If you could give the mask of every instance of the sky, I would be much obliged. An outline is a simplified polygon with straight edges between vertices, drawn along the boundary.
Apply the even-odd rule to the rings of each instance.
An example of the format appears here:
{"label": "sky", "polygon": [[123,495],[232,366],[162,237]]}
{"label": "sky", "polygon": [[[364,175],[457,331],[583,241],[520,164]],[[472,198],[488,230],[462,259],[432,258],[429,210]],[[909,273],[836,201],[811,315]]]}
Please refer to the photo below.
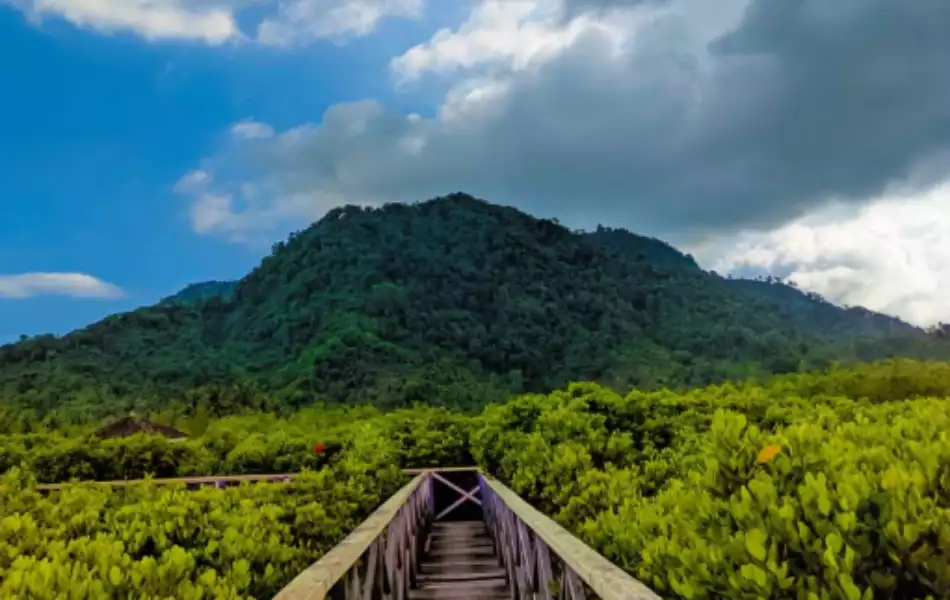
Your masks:
{"label": "sky", "polygon": [[950,111],[950,4],[943,0],[787,0],[122,0],[0,0],[0,342],[47,332],[64,333],[116,312],[151,304],[192,282],[240,278],[277,242],[340,204],[411,202],[461,190],[581,229],[603,224],[665,239],[720,273],[777,275],[842,304],[867,306],[927,326],[950,317]]}

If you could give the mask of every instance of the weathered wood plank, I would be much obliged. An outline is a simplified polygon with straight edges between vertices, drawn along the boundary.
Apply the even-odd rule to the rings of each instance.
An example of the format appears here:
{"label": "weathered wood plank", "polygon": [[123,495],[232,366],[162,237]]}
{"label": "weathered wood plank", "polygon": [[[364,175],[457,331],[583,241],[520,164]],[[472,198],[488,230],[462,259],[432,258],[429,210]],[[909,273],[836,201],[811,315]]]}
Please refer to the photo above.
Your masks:
{"label": "weathered wood plank", "polygon": [[487,537],[483,539],[469,540],[460,537],[450,538],[441,538],[434,540],[430,546],[431,552],[437,552],[443,548],[448,548],[457,547],[457,544],[464,543],[467,548],[480,549],[486,548],[493,549],[494,547],[491,539]]}
{"label": "weathered wood plank", "polygon": [[418,468],[404,469],[404,472],[409,474],[432,473],[463,472],[478,472],[481,470],[476,466],[461,466],[459,467],[432,467]]}
{"label": "weathered wood plank", "polygon": [[[54,483],[41,483],[36,485],[37,491],[50,491],[62,489],[67,486],[83,484],[93,484],[114,487],[124,487],[149,483],[156,485],[173,485],[177,484],[194,485],[208,485],[220,482],[227,483],[292,480],[302,473],[291,473],[261,474],[192,476],[186,477],[125,480],[68,482]],[[445,469],[439,468],[422,468],[404,469],[403,473],[410,475],[416,475],[437,472],[462,472],[467,471],[478,472],[478,467],[454,467]]]}
{"label": "weathered wood plank", "polygon": [[420,577],[420,585],[424,587],[427,583],[446,582],[473,581],[483,580],[504,581],[506,574],[504,569],[499,566],[495,566],[495,568],[490,570],[481,570],[465,569],[460,566],[448,571],[439,573],[426,574]]}
{"label": "weathered wood plank", "polygon": [[[459,544],[459,545],[439,549],[439,555],[448,557],[452,557],[457,560],[461,560],[461,557],[483,558],[494,557],[495,552],[492,546],[483,546],[475,548],[471,548],[466,545]],[[430,553],[435,551],[435,548],[431,548]]]}
{"label": "weathered wood plank", "polygon": [[126,480],[100,481],[86,481],[44,484],[37,484],[36,489],[40,491],[58,490],[69,486],[91,484],[113,487],[125,487],[149,483],[157,485],[194,484],[200,485],[213,484],[220,482],[229,483],[242,482],[291,480],[301,473],[285,473],[281,474],[222,475],[214,476],[197,476],[173,478],[165,478]]}
{"label": "weathered wood plank", "polygon": [[445,560],[423,562],[420,566],[420,571],[421,575],[435,574],[460,571],[463,572],[475,573],[502,568],[496,556],[490,557],[446,557]]}
{"label": "weathered wood plank", "polygon": [[504,577],[490,579],[476,579],[460,581],[440,582],[426,582],[419,586],[418,590],[450,590],[459,595],[463,595],[467,592],[484,590],[503,591],[507,591],[507,584]]}
{"label": "weathered wood plank", "polygon": [[412,590],[408,600],[510,600],[510,596],[507,589],[497,588],[492,589],[473,590],[460,593],[458,590],[450,589],[440,589]]}

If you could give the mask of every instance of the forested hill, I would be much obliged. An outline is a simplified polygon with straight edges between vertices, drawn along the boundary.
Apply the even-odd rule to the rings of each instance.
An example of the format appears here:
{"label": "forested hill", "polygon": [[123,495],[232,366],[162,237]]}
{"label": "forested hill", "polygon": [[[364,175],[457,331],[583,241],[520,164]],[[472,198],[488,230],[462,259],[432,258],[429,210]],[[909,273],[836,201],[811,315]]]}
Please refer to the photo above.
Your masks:
{"label": "forested hill", "polygon": [[731,288],[732,292],[766,302],[766,308],[778,312],[783,322],[827,336],[844,336],[865,335],[873,337],[894,335],[916,337],[924,334],[921,330],[895,317],[874,312],[862,307],[840,307],[826,300],[816,293],[802,291],[791,285],[773,277],[754,279],[719,278],[716,274],[704,272],[690,255],[686,255],[662,241],[634,234],[626,230],[598,227],[597,231],[581,234],[589,241],[619,255],[629,259],[645,261],[656,267],[670,269],[683,273],[693,273],[701,279],[718,278]]}
{"label": "forested hill", "polygon": [[231,281],[208,281],[189,285],[172,296],[162,299],[159,304],[166,305],[177,304],[181,305],[196,304],[214,298],[229,300],[233,295],[237,282]]}
{"label": "forested hill", "polygon": [[577,234],[553,222],[458,194],[413,205],[392,204],[378,209],[338,207],[309,228],[274,246],[272,254],[240,282],[200,286],[161,304],[113,317],[62,337],[43,336],[0,348],[0,397],[5,405],[90,415],[142,407],[166,406],[173,399],[189,404],[205,403],[219,413],[249,407],[288,408],[321,400],[395,406],[417,401],[472,407],[522,391],[547,391],[577,380],[593,380],[620,388],[688,385],[823,365],[831,361],[902,355],[941,358],[948,355],[946,343],[900,321],[866,311],[846,310],[780,283],[734,281],[702,271],[693,260],[663,243],[616,229]]}

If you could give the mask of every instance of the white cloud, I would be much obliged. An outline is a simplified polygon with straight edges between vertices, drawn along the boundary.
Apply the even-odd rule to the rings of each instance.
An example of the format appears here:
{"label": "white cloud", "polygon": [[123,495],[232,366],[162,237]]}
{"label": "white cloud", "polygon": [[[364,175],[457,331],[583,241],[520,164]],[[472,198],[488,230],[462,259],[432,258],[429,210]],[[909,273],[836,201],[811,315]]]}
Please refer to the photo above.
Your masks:
{"label": "white cloud", "polygon": [[[305,186],[293,191],[276,181],[270,169],[261,169],[257,162],[263,161],[280,164],[295,160],[301,150],[300,145],[308,142],[313,134],[306,126],[284,132],[278,136],[246,135],[248,131],[232,136],[231,145],[223,155],[207,160],[202,168],[191,171],[181,178],[174,187],[175,193],[189,200],[189,217],[193,231],[202,235],[220,235],[233,242],[258,244],[269,243],[300,225],[318,218],[332,207],[347,203],[361,203],[351,196],[346,198],[331,191],[309,190]],[[274,131],[270,125],[263,123],[254,123],[253,132]],[[265,145],[258,152],[253,144],[248,145],[248,138]]]}
{"label": "white cloud", "polygon": [[209,6],[205,3],[185,0],[18,0],[16,4],[22,5],[30,15],[37,19],[47,16],[58,16],[79,27],[85,27],[105,32],[132,31],[149,40],[192,39],[215,45],[234,39],[240,35],[233,10],[226,5]]}
{"label": "white cloud", "polygon": [[834,210],[823,210],[766,233],[743,233],[735,239],[721,239],[693,251],[701,262],[720,272],[759,272],[777,274],[797,283],[801,288],[818,293],[836,302],[898,315],[915,324],[926,326],[941,321],[950,323],[950,207],[950,185],[946,185],[918,197],[892,197],[881,199],[849,215],[836,214]]}
{"label": "white cloud", "polygon": [[116,286],[86,274],[78,273],[25,273],[16,275],[0,275],[0,298],[18,299],[46,295],[55,295],[88,298],[110,299],[124,296],[123,291]]}
{"label": "white cloud", "polygon": [[[22,10],[37,22],[50,16],[62,18],[76,26],[107,33],[129,31],[149,40],[194,40],[217,46],[227,42],[255,39],[261,44],[284,46],[310,42],[317,39],[362,36],[371,33],[382,20],[391,17],[417,18],[421,13],[424,0],[0,0]],[[250,35],[240,29],[237,17],[250,7],[265,11],[265,16],[250,26],[257,34]]]}
{"label": "white cloud", "polygon": [[555,51],[568,43],[587,24],[582,20],[573,21],[569,27],[561,27],[562,6],[559,0],[489,0],[478,5],[464,23],[455,31],[445,28],[435,33],[429,41],[411,48],[391,61],[390,68],[401,81],[412,81],[428,71],[444,75],[488,64],[506,63],[517,69],[524,68],[534,57]]}
{"label": "white cloud", "polygon": [[220,235],[235,243],[254,244],[270,244],[275,237],[282,237],[303,223],[313,221],[332,208],[344,204],[360,204],[355,201],[332,195],[305,194],[271,195],[261,191],[259,184],[243,183],[234,194],[220,192],[209,192],[191,197],[190,216],[193,231],[201,235]]}
{"label": "white cloud", "polygon": [[212,175],[203,169],[196,169],[186,174],[176,183],[175,188],[176,193],[191,193],[202,190],[213,181]]}
{"label": "white cloud", "polygon": [[232,136],[238,139],[244,139],[248,140],[259,139],[268,139],[273,137],[275,133],[273,128],[270,125],[252,120],[247,120],[234,124],[231,129]]}
{"label": "white cloud", "polygon": [[191,207],[191,220],[195,233],[204,234],[215,229],[233,230],[237,228],[236,218],[232,210],[232,201],[230,196],[210,193],[198,195]]}
{"label": "white cloud", "polygon": [[422,12],[423,0],[290,0],[280,4],[277,14],[264,20],[259,27],[257,39],[264,44],[283,46],[295,44],[321,38],[333,38],[338,39],[348,36],[362,36],[372,32],[383,19],[393,17],[418,18]]}

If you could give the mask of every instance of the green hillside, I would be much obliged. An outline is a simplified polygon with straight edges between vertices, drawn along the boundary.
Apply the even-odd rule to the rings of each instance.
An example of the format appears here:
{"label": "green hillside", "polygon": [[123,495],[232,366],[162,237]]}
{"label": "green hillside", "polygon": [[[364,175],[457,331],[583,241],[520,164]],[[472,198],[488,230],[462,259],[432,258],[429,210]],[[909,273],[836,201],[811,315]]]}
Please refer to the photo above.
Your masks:
{"label": "green hillside", "polygon": [[600,226],[593,232],[581,233],[582,237],[593,244],[601,247],[619,256],[624,256],[630,259],[646,261],[655,267],[669,268],[699,274],[702,270],[692,257],[684,254],[665,242],[656,239],[634,234],[622,228],[612,228]]}
{"label": "green hillside", "polygon": [[237,282],[229,281],[208,281],[189,285],[175,294],[160,301],[159,305],[184,305],[200,303],[213,298],[217,298],[227,300],[232,298]]}
{"label": "green hillside", "polygon": [[595,381],[618,389],[688,386],[823,366],[834,360],[874,359],[896,355],[941,359],[949,354],[946,343],[896,319],[862,310],[846,310],[780,283],[729,280],[701,270],[692,259],[661,242],[616,229],[578,234],[550,221],[458,194],[412,205],[391,204],[375,210],[351,206],[334,209],[314,225],[275,245],[270,256],[239,282],[196,286],[158,305],[115,316],[62,337],[42,336],[0,348],[0,397],[6,407],[27,408],[68,419],[95,417],[130,409],[205,404],[220,414],[247,409],[290,409],[320,400],[332,403],[369,403],[386,408],[418,401],[469,409],[522,392],[546,392],[574,381]]}

